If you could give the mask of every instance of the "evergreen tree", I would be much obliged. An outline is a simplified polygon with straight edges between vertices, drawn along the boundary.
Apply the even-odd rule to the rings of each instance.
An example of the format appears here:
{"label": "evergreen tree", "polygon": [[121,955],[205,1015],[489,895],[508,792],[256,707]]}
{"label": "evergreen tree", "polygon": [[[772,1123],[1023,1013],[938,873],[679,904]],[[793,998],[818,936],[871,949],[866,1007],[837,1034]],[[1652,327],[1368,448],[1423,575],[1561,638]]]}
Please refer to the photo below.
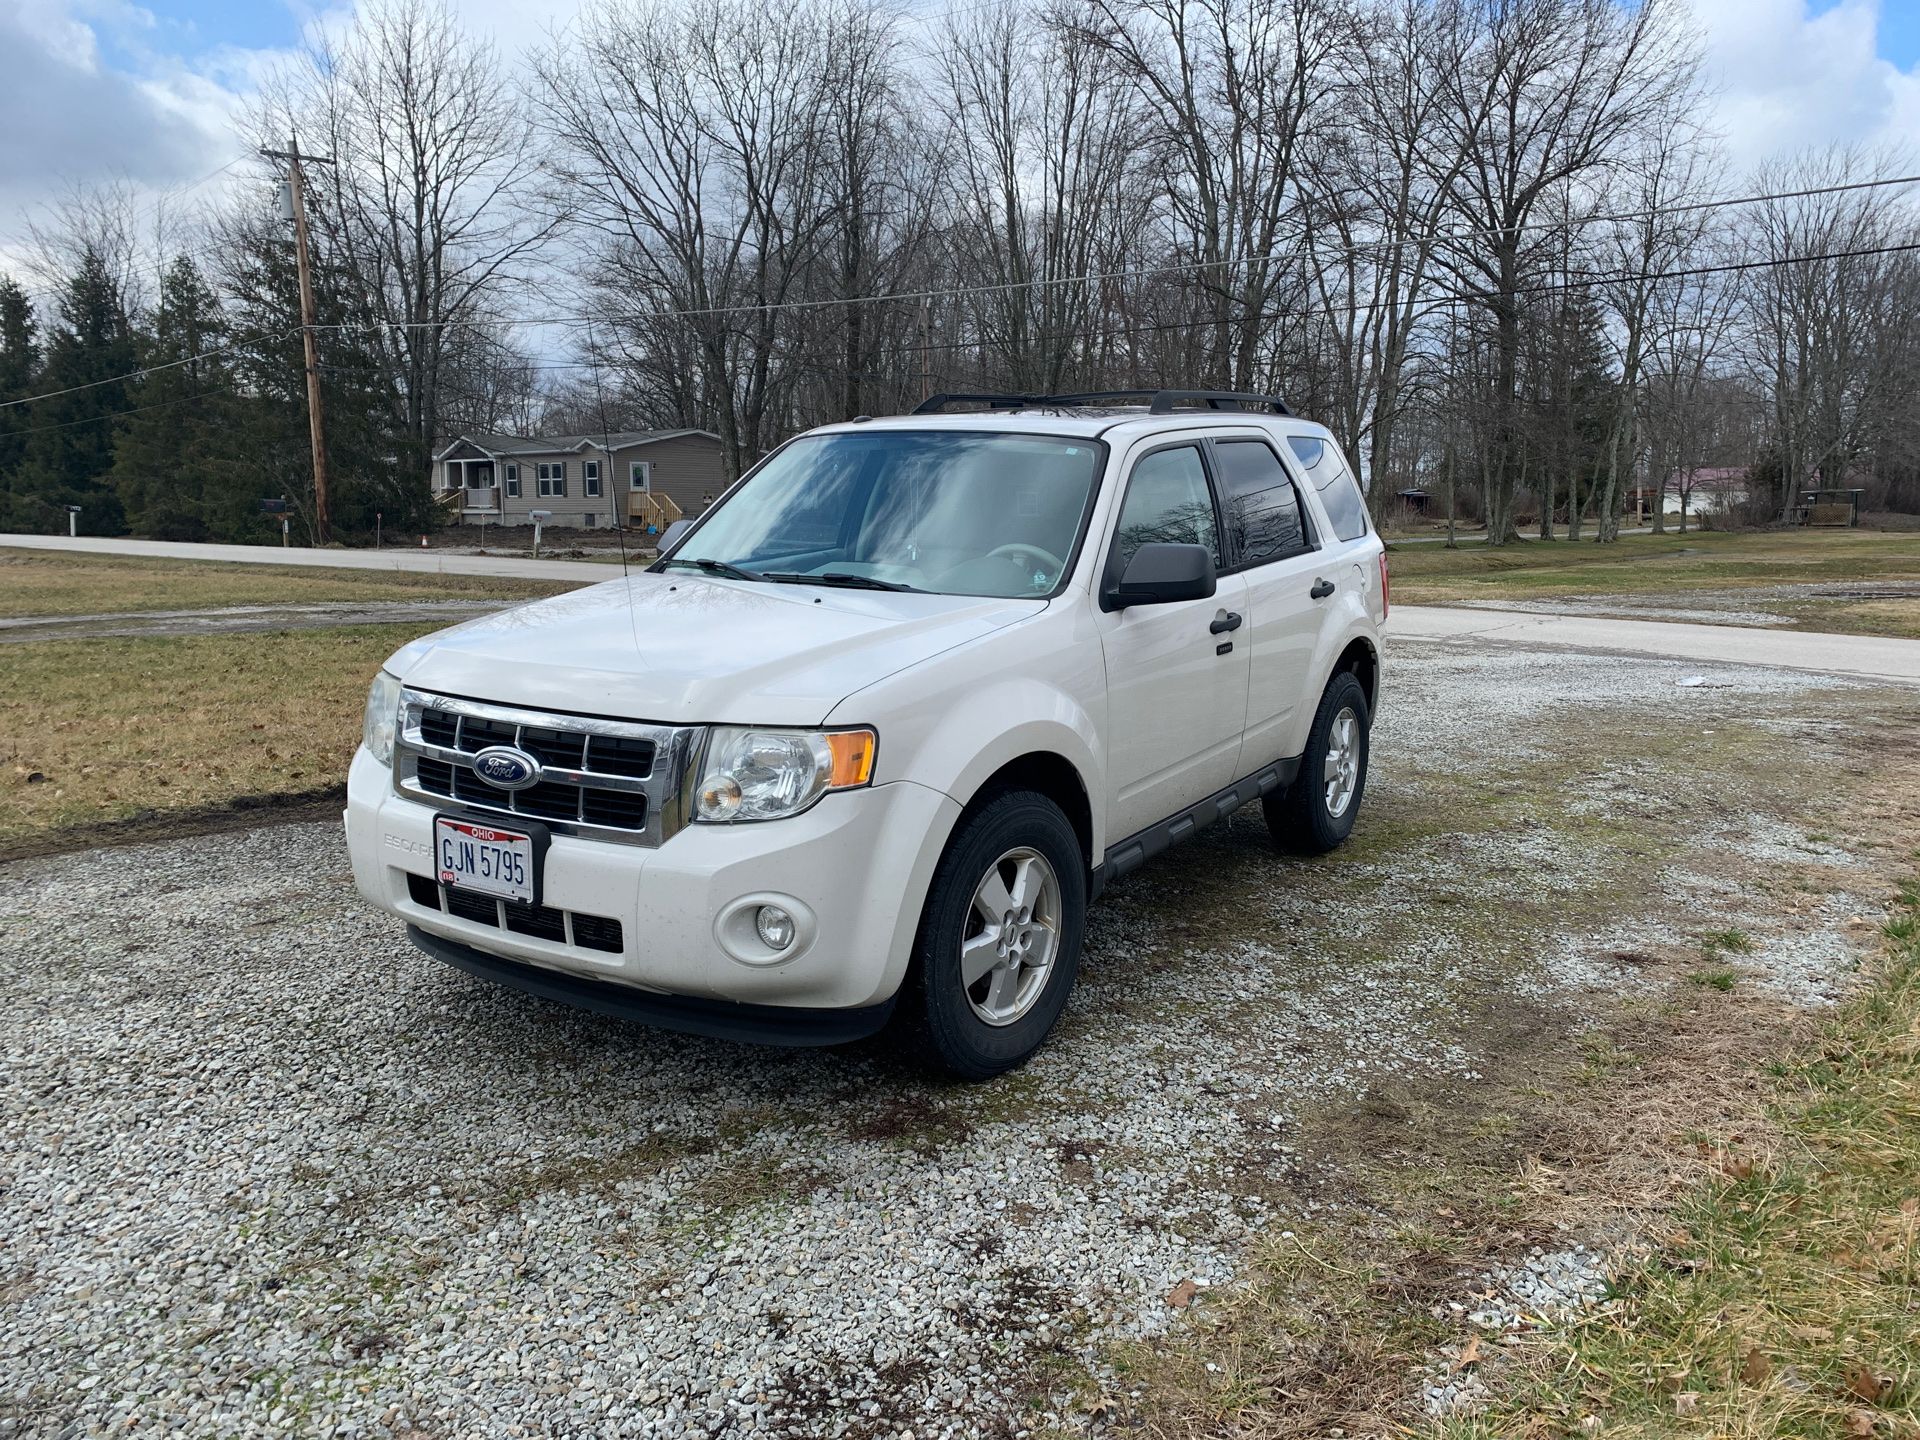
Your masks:
{"label": "evergreen tree", "polygon": [[[364,305],[356,304],[354,278],[316,246],[314,283],[333,524],[337,535],[372,535],[377,511],[391,534],[423,524],[431,502],[417,470],[404,464],[405,444],[387,371],[369,339],[377,330]],[[284,496],[311,538],[313,491],[296,269],[291,245],[282,233],[262,227],[233,235],[228,274],[238,310],[234,328],[259,337],[235,358],[243,390],[250,396],[244,427],[251,443],[260,496]]]}
{"label": "evergreen tree", "polygon": [[[19,400],[33,393],[40,360],[32,305],[26,291],[9,276],[0,275],[0,404]],[[26,438],[19,432],[29,427],[31,406],[13,405],[0,410],[0,512],[7,510],[6,497],[25,456]]]}
{"label": "evergreen tree", "polygon": [[120,534],[125,528],[121,503],[112,486],[114,416],[128,407],[128,376],[137,362],[118,286],[99,254],[89,247],[61,302],[61,323],[54,327],[46,352],[46,362],[34,385],[48,397],[35,402],[24,435],[25,457],[7,496],[5,525],[43,531],[66,529],[68,504],[80,504],[79,529],[91,534]]}
{"label": "evergreen tree", "polygon": [[257,530],[257,482],[247,462],[232,365],[225,356],[207,354],[227,344],[228,332],[217,298],[191,260],[181,256],[167,268],[150,325],[141,339],[141,365],[154,368],[131,395],[136,410],[123,421],[115,444],[114,481],[132,530],[164,540],[249,539]]}

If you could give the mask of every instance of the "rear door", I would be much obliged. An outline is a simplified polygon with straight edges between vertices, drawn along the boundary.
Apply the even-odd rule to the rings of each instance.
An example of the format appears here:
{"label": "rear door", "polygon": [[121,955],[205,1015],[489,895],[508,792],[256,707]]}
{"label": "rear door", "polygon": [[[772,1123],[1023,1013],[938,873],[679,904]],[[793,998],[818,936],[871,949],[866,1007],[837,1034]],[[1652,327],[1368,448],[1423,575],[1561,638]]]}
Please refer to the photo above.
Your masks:
{"label": "rear door", "polygon": [[1319,697],[1311,690],[1313,662],[1324,626],[1332,622],[1327,598],[1341,578],[1330,570],[1308,506],[1277,451],[1275,437],[1251,432],[1219,435],[1211,443],[1229,565],[1246,586],[1246,632],[1251,664],[1243,743],[1234,768],[1236,778],[1297,752],[1298,740]]}
{"label": "rear door", "polygon": [[[1249,650],[1236,626],[1245,609],[1246,584],[1239,576],[1221,576],[1217,593],[1207,599],[1105,611],[1092,601],[1102,640],[1108,687],[1108,805],[1110,842],[1124,838],[1226,787],[1233,780],[1247,698]],[[1219,519],[1208,475],[1204,442],[1198,438],[1152,448],[1132,461],[1103,571],[1103,584],[1118,578],[1138,546],[1150,542],[1207,544],[1221,566]]]}

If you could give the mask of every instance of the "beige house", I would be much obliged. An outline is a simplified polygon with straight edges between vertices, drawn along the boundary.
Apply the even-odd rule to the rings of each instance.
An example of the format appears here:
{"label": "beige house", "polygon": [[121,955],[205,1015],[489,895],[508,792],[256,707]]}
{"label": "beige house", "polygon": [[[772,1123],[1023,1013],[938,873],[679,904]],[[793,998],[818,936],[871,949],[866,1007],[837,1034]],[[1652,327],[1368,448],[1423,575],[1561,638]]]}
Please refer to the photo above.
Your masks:
{"label": "beige house", "polygon": [[464,524],[527,525],[536,509],[548,512],[547,526],[597,528],[623,521],[634,528],[663,527],[674,519],[700,513],[726,485],[719,438],[710,431],[679,429],[528,437],[474,432],[452,438],[433,456],[433,494],[450,518]]}

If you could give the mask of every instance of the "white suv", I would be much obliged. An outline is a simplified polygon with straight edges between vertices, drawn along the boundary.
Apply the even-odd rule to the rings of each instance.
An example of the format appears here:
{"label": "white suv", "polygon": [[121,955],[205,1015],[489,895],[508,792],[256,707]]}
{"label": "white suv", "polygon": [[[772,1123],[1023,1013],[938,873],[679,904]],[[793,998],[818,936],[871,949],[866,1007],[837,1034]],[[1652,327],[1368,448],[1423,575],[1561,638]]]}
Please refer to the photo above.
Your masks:
{"label": "white suv", "polygon": [[913,415],[828,426],[792,439],[748,473],[644,571],[410,642],[390,659],[372,687],[345,815],[356,883],[432,956],[527,992],[707,1035],[804,1044],[842,1043],[877,1031],[899,1010],[952,1072],[981,1079],[1021,1063],[1054,1026],[1075,978],[1086,908],[1105,884],[1216,819],[1259,798],[1278,844],[1324,852],[1347,837],[1362,799],[1388,597],[1386,563],[1359,488],[1330,433],[1269,398],[1194,391],[1065,397],[937,397]]}

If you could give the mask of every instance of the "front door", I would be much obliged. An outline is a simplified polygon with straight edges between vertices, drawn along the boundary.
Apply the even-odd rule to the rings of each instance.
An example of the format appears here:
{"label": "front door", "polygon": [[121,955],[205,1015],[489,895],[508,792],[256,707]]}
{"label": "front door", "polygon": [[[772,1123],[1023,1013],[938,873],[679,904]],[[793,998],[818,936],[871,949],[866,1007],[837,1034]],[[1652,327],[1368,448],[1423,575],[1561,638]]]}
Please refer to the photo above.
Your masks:
{"label": "front door", "polygon": [[[1227,786],[1233,780],[1247,698],[1249,651],[1229,618],[1245,612],[1245,580],[1226,575],[1213,598],[1107,611],[1095,610],[1101,632],[1108,689],[1108,844],[1122,839]],[[1157,448],[1133,462],[1103,575],[1116,579],[1141,543],[1205,543],[1221,561],[1217,518],[1201,445],[1194,443]]]}

